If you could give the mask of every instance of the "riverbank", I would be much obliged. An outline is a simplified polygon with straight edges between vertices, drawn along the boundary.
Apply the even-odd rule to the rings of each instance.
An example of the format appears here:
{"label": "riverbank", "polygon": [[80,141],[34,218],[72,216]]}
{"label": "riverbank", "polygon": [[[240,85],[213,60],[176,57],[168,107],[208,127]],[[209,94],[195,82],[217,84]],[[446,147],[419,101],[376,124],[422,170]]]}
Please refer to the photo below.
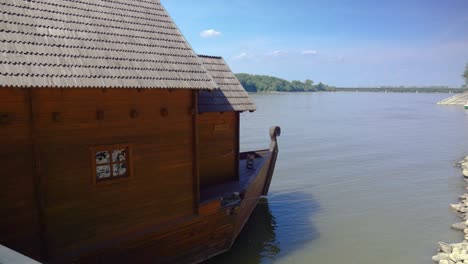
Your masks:
{"label": "riverbank", "polygon": [[334,91],[341,92],[372,92],[395,93],[454,93],[454,94],[466,92],[468,90],[460,88],[440,87],[385,87],[361,87],[353,88],[341,87],[337,87]]}
{"label": "riverbank", "polygon": [[363,88],[336,88],[336,90],[330,91],[260,91],[256,92],[252,91],[248,91],[249,94],[272,94],[295,93],[333,93],[337,92],[354,93],[405,93],[428,94],[436,94],[440,93],[449,94],[460,95],[468,91],[465,89],[456,88],[438,89],[429,89],[425,88],[417,89],[383,89],[377,88],[379,89]]}
{"label": "riverbank", "polygon": [[[461,222],[452,224],[452,228],[459,231],[464,232],[464,240],[460,243],[448,244],[443,242],[439,242],[438,254],[431,258],[436,262],[440,264],[451,264],[468,263],[468,193],[459,196],[459,203],[455,204],[451,204],[450,207],[459,215],[462,220]],[[465,183],[468,185],[468,156],[461,161],[457,164],[462,170],[462,175],[463,173]]]}

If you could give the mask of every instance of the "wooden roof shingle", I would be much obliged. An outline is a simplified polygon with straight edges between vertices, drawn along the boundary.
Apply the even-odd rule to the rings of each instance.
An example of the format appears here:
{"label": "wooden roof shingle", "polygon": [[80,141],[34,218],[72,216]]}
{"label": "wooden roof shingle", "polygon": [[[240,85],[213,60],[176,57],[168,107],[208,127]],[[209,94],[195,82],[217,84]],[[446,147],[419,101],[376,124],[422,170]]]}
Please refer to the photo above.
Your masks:
{"label": "wooden roof shingle", "polygon": [[199,55],[200,60],[208,71],[212,79],[216,82],[220,89],[209,91],[200,91],[198,100],[199,112],[226,112],[235,111],[239,112],[246,111],[255,111],[256,107],[254,103],[239,81],[226,63],[223,58],[211,56]]}
{"label": "wooden roof shingle", "polygon": [[166,88],[215,89],[217,86],[167,12],[158,0],[136,0],[132,1],[118,0],[0,0],[0,87],[42,87],[75,88],[85,87],[96,88]]}

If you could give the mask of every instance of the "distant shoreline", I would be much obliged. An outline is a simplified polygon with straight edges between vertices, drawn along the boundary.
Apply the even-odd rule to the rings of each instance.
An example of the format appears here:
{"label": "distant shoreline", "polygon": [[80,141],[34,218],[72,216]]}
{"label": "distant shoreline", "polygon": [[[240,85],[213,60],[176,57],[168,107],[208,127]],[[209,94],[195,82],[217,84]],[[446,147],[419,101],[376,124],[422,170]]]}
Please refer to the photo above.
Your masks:
{"label": "distant shoreline", "polygon": [[315,93],[319,92],[320,93],[347,92],[351,93],[360,92],[366,92],[389,93],[454,93],[452,94],[462,93],[468,91],[468,89],[456,88],[337,88],[333,91],[266,91],[254,92],[250,91],[247,93],[258,94],[271,94],[294,93]]}
{"label": "distant shoreline", "polygon": [[[361,89],[350,89],[348,90],[324,91],[299,91],[295,92],[287,91],[272,91],[252,92],[248,92],[246,93],[253,94],[276,94],[297,93],[349,93],[385,93],[385,91],[372,91]],[[468,91],[467,90],[459,91],[431,91],[420,90],[416,91],[387,91],[387,93],[417,93],[426,94],[430,93],[457,94],[464,92]]]}
{"label": "distant shoreline", "polygon": [[387,92],[410,93],[462,93],[468,91],[468,89],[459,88],[439,87],[394,87],[384,88],[386,87],[378,88],[369,87],[361,88],[346,88],[340,87],[342,88],[336,88],[336,91],[353,92]]}
{"label": "distant shoreline", "polygon": [[290,81],[273,76],[263,75],[256,75],[243,73],[239,73],[235,75],[247,92],[269,93],[274,92],[280,93],[285,92],[333,92],[337,91],[346,92],[387,92],[410,93],[460,93],[468,91],[468,87],[464,86],[458,87],[451,87],[442,85],[412,86],[392,86],[388,85],[359,87],[337,87],[328,85],[321,82],[316,84],[314,81],[309,79],[304,81]]}

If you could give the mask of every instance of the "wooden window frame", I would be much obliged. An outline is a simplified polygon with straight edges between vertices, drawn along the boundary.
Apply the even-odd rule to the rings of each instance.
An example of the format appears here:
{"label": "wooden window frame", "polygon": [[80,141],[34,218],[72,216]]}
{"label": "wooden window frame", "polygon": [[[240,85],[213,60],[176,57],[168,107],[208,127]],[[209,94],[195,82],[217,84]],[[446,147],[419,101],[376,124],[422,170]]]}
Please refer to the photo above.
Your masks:
{"label": "wooden window frame", "polygon": [[[92,183],[99,185],[116,183],[123,182],[127,181],[133,178],[133,169],[132,156],[133,158],[132,146],[129,144],[115,144],[111,145],[107,145],[95,146],[90,148],[92,169]],[[96,170],[98,166],[105,166],[110,165],[110,170],[111,176],[108,178],[99,180],[97,177],[97,172]],[[127,164],[127,176],[112,176],[113,172],[113,164]],[[121,149],[127,149],[126,156],[126,162],[113,162],[113,158],[112,155],[114,151]],[[96,159],[96,152],[106,151],[109,152],[109,163],[97,164]]]}

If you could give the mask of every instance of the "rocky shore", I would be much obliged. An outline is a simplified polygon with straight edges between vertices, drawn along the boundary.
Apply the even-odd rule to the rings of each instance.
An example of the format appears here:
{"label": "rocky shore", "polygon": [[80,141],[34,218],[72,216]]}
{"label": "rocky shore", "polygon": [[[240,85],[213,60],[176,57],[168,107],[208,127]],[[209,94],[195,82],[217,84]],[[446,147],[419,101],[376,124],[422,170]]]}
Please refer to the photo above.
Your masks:
{"label": "rocky shore", "polygon": [[[438,254],[431,258],[436,262],[440,264],[453,264],[468,263],[468,193],[459,196],[459,203],[450,205],[453,210],[458,213],[462,221],[458,223],[454,223],[451,228],[464,232],[464,240],[460,243],[450,244],[439,242]],[[463,160],[457,164],[462,170],[465,181],[468,186],[468,156]]]}

